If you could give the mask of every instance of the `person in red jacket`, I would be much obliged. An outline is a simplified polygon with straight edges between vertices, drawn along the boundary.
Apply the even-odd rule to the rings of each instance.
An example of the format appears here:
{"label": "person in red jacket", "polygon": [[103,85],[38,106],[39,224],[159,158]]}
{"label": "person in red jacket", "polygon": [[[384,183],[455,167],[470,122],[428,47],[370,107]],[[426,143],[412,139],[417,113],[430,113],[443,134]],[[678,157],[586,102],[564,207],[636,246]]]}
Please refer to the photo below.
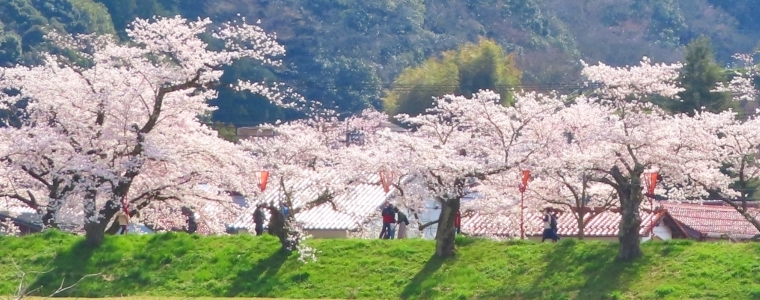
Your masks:
{"label": "person in red jacket", "polygon": [[392,224],[396,223],[395,218],[395,213],[392,204],[388,204],[382,211],[381,213],[383,221],[383,227],[380,236],[383,239],[392,239],[394,234],[392,227],[391,228]]}

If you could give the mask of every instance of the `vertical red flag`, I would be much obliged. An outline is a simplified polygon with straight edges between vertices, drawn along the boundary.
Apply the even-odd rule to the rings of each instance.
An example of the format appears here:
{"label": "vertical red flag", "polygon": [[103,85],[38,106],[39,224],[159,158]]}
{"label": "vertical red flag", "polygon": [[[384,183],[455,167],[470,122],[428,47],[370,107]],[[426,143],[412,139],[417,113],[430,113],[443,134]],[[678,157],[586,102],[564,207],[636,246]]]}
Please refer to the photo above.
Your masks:
{"label": "vertical red flag", "polygon": [[520,192],[523,193],[524,193],[527,187],[528,181],[529,181],[531,172],[528,170],[523,170],[522,173],[522,181],[520,187]]}
{"label": "vertical red flag", "polygon": [[653,172],[649,174],[648,191],[647,191],[649,196],[652,197],[654,197],[654,193],[658,179],[659,175],[658,172]]}
{"label": "vertical red flag", "polygon": [[260,171],[258,175],[259,175],[259,187],[262,193],[263,192],[264,192],[266,188],[268,180],[269,174],[269,172],[267,171]]}

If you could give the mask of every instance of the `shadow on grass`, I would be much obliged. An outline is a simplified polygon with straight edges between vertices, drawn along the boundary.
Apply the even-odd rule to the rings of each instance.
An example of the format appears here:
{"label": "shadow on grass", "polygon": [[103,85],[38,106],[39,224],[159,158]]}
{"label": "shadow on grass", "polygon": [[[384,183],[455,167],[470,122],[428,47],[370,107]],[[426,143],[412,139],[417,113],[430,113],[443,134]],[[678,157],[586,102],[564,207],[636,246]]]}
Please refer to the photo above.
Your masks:
{"label": "shadow on grass", "polygon": [[[544,255],[543,259],[547,265],[540,274],[534,275],[535,279],[529,287],[519,295],[519,298],[536,299],[581,299],[585,300],[604,299],[618,299],[628,288],[628,284],[639,275],[640,269],[647,264],[647,257],[641,258],[634,262],[621,262],[616,260],[618,244],[588,244],[571,240],[567,240],[554,245]],[[514,294],[514,287],[502,288],[482,295],[483,298],[501,298],[505,295]]]}
{"label": "shadow on grass", "polygon": [[[89,245],[82,239],[73,245],[70,249],[57,253],[55,257],[46,267],[44,270],[39,270],[41,274],[27,286],[29,290],[38,289],[33,295],[47,296],[51,295],[63,282],[65,287],[72,284],[87,274],[96,273],[88,270],[88,263],[97,248]],[[66,296],[75,291],[75,287],[57,295],[58,296]],[[97,278],[90,278],[90,280],[100,280]]]}
{"label": "shadow on grass", "polygon": [[[240,271],[236,276],[234,281],[230,286],[226,294],[227,297],[249,296],[260,297],[271,296],[272,292],[279,287],[289,284],[288,282],[283,282],[276,275],[291,254],[288,251],[280,250],[274,252],[268,257],[258,261],[250,268]],[[295,275],[291,280],[295,282],[308,280],[308,273]]]}
{"label": "shadow on grass", "polygon": [[415,275],[411,280],[404,288],[399,297],[402,299],[416,298],[425,299],[433,298],[434,289],[438,285],[434,282],[428,281],[440,268],[446,260],[445,258],[441,258],[434,255],[424,264],[422,269],[418,272]]}

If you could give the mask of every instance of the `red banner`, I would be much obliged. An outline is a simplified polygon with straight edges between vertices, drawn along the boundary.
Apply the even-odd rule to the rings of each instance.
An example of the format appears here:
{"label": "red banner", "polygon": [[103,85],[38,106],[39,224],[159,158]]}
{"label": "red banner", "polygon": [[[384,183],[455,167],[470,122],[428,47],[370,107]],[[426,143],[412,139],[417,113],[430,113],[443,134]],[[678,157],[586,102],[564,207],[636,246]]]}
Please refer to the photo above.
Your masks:
{"label": "red banner", "polygon": [[649,179],[648,186],[648,194],[650,197],[654,197],[654,193],[658,179],[659,175],[658,172],[652,172],[654,173],[650,173],[649,176],[648,181]]}
{"label": "red banner", "polygon": [[390,186],[392,185],[393,177],[393,172],[380,171],[379,174],[380,178],[380,182],[382,186],[385,193],[388,193],[390,190]]}
{"label": "red banner", "polygon": [[526,191],[528,182],[529,181],[531,172],[528,170],[523,170],[522,173],[522,181],[520,187],[520,192],[523,193]]}
{"label": "red banner", "polygon": [[267,171],[260,171],[259,173],[258,171],[259,178],[259,182],[258,184],[261,191],[262,192],[264,192],[266,188],[268,180],[269,174],[269,172]]}

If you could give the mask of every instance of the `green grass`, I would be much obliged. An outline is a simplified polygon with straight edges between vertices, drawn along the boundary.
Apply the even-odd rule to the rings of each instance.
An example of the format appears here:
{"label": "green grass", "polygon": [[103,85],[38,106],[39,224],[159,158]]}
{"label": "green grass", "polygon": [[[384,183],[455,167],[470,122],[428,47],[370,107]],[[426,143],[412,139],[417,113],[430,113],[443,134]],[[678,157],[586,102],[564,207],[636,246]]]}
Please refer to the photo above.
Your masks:
{"label": "green grass", "polygon": [[760,243],[737,244],[682,242],[644,244],[645,257],[633,263],[621,263],[614,260],[617,248],[615,244],[566,240],[560,243],[535,244],[526,242],[502,243],[484,240],[458,239],[458,257],[447,260],[432,258],[434,242],[422,240],[312,240],[308,243],[319,250],[317,262],[303,264],[297,260],[297,254],[289,255],[279,252],[277,239],[268,236],[254,237],[246,235],[205,237],[174,233],[142,236],[110,236],[98,250],[82,246],[80,238],[53,232],[21,238],[0,238],[0,294],[10,295],[18,282],[11,258],[25,271],[54,270],[40,276],[32,286],[43,285],[43,293],[58,286],[64,275],[68,282],[88,273],[102,272],[103,276],[87,279],[63,296],[90,297],[147,296],[170,297],[269,297],[296,298],[451,299],[760,299]]}

